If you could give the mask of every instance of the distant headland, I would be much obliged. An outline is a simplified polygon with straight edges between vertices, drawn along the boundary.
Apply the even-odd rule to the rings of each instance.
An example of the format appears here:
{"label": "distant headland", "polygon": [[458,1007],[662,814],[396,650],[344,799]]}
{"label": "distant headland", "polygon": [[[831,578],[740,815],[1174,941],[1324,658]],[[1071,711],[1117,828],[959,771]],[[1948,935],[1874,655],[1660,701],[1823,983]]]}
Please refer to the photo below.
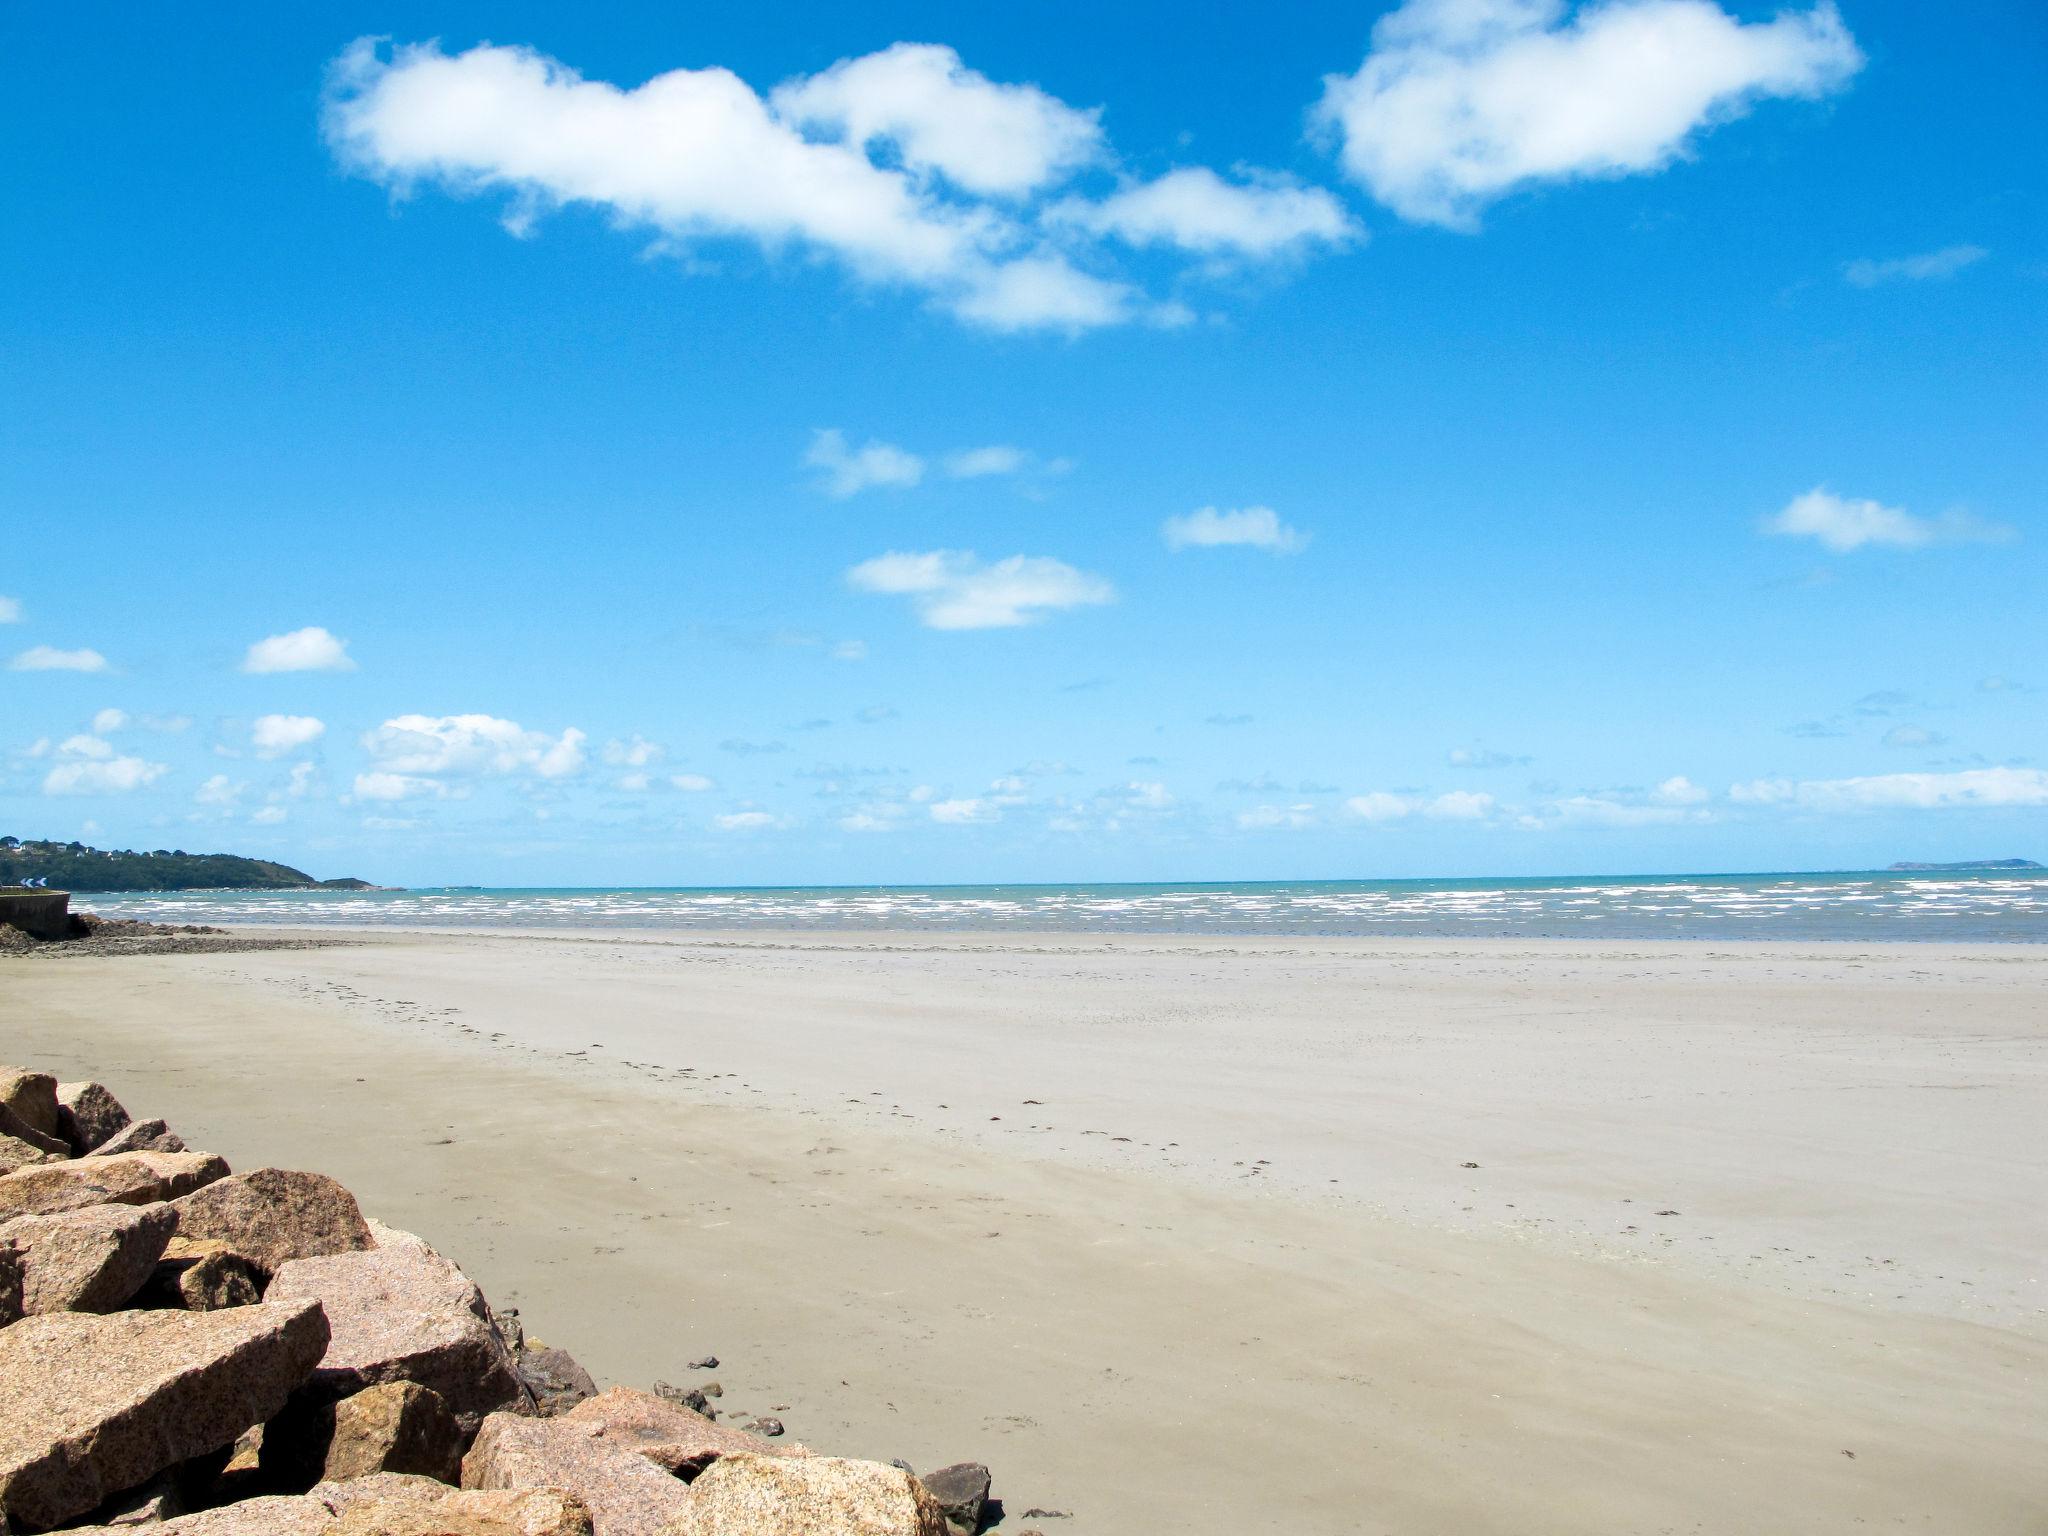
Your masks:
{"label": "distant headland", "polygon": [[77,842],[29,841],[0,836],[0,885],[31,885],[81,892],[136,892],[217,889],[374,891],[382,888],[356,878],[318,880],[303,871],[279,863],[229,854],[194,854],[181,850],[100,850]]}
{"label": "distant headland", "polygon": [[1887,867],[1890,872],[1952,872],[1982,870],[2039,870],[2045,867],[2036,861],[2020,858],[2008,858],[1934,863],[1914,862],[1896,862]]}

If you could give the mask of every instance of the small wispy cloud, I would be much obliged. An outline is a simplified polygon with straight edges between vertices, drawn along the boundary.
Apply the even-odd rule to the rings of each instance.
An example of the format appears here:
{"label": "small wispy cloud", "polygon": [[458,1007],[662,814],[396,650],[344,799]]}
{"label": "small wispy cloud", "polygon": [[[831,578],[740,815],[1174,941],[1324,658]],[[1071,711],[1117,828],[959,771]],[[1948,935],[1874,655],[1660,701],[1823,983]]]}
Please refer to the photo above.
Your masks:
{"label": "small wispy cloud", "polygon": [[858,564],[845,573],[850,585],[864,592],[908,597],[924,626],[942,631],[1013,627],[1035,623],[1051,613],[1115,601],[1115,589],[1105,578],[1085,572],[1054,558],[1018,555],[986,563],[972,552],[939,550],[919,553],[894,551]]}
{"label": "small wispy cloud", "polygon": [[109,662],[99,651],[88,648],[66,650],[39,644],[16,655],[9,663],[9,670],[21,672],[60,671],[87,673],[101,673],[109,670]]}
{"label": "small wispy cloud", "polygon": [[11,597],[0,596],[0,624],[22,623],[24,616],[24,610],[20,600]]}
{"label": "small wispy cloud", "polygon": [[1842,269],[1844,279],[1853,286],[1869,288],[1890,282],[1944,280],[1985,259],[1990,254],[1985,248],[1972,244],[1960,244],[1920,254],[1882,260],[1860,259],[1845,263]]}
{"label": "small wispy cloud", "polygon": [[817,487],[833,499],[846,499],[873,488],[909,489],[921,484],[926,466],[921,457],[893,444],[871,440],[857,449],[850,446],[843,431],[835,429],[816,429],[803,461],[807,467],[822,471]]}
{"label": "small wispy cloud", "polygon": [[990,445],[961,450],[948,454],[943,462],[943,469],[950,479],[970,479],[1013,475],[1022,471],[1031,460],[1024,449],[1007,445]]}
{"label": "small wispy cloud", "polygon": [[1283,523],[1273,509],[1261,505],[1227,511],[1210,506],[1182,515],[1167,518],[1160,531],[1168,548],[1177,551],[1192,548],[1247,547],[1278,555],[1297,553],[1308,546],[1309,536]]}
{"label": "small wispy cloud", "polygon": [[1942,544],[2009,542],[2017,537],[2016,529],[1982,520],[1966,512],[1952,511],[1935,518],[1922,517],[1872,500],[1841,497],[1822,485],[1799,496],[1762,523],[1767,535],[1813,539],[1832,552],[1843,555],[1869,546],[1911,550]]}

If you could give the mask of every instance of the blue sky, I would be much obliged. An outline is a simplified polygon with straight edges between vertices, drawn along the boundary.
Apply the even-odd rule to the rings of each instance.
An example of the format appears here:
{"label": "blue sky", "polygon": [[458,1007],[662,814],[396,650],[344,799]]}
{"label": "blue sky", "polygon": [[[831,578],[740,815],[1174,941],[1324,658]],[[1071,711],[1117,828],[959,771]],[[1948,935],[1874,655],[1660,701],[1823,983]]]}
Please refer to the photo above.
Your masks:
{"label": "blue sky", "polygon": [[1717,6],[1702,0],[1414,0],[1402,7],[823,7],[328,5],[171,10],[25,4],[7,9],[0,261],[0,830],[129,846],[232,849],[397,883],[707,883],[1246,878],[1824,867],[2048,851],[2044,154],[2048,19],[2030,4]]}

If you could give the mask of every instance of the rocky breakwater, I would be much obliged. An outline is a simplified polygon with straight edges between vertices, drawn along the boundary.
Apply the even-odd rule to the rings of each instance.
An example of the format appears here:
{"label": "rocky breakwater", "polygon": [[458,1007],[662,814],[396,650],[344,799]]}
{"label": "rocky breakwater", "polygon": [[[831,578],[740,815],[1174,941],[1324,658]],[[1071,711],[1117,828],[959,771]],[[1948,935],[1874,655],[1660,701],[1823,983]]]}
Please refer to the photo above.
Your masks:
{"label": "rocky breakwater", "polygon": [[424,1240],[366,1218],[349,1190],[317,1173],[267,1168],[236,1174],[221,1157],[190,1149],[159,1120],[135,1120],[106,1087],[0,1066],[0,1532],[125,1531],[152,1525],[168,1536],[968,1536],[997,1515],[985,1468],[968,1463],[919,1478],[903,1465],[839,1458],[719,1422],[702,1393],[599,1387],[564,1351],[528,1344],[515,1314],[496,1315],[475,1283]]}

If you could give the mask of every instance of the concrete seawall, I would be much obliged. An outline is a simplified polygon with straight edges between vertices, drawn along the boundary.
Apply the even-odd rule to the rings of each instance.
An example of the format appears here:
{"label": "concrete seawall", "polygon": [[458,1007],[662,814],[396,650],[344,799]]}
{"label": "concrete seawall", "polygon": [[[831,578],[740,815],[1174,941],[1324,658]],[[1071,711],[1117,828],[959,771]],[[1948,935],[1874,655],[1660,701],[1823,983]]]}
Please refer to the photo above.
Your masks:
{"label": "concrete seawall", "polygon": [[39,939],[46,940],[64,939],[69,936],[69,892],[15,889],[0,889],[0,924],[18,928]]}

